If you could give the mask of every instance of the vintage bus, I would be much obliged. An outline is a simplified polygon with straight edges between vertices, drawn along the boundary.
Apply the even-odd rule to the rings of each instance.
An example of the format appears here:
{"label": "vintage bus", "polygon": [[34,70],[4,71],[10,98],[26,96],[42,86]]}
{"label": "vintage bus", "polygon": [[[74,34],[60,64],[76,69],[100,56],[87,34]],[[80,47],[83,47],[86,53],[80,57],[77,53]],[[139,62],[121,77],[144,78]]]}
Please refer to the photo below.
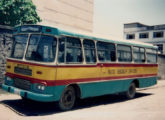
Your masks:
{"label": "vintage bus", "polygon": [[1,88],[11,93],[18,94],[24,99],[46,102],[57,102],[61,110],[69,110],[73,108],[77,99],[81,99],[85,98],[110,94],[123,93],[130,99],[134,98],[136,92],[136,88],[142,88],[151,86],[157,84],[157,74],[158,70],[157,57],[157,47],[149,44],[132,41],[114,40],[98,37],[91,35],[75,33],[56,28],[38,25],[24,25],[14,28],[13,45],[11,55],[7,60],[5,81]]}

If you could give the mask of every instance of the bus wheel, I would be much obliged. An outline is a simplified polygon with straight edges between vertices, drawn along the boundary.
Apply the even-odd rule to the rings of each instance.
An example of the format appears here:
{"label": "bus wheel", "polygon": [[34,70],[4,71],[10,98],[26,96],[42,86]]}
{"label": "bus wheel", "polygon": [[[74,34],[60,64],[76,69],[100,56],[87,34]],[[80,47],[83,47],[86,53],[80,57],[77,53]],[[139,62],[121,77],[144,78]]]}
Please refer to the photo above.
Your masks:
{"label": "bus wheel", "polygon": [[67,86],[69,87],[65,88],[61,96],[60,100],[58,104],[60,109],[64,111],[72,109],[74,106],[76,99],[75,89],[71,86]]}
{"label": "bus wheel", "polygon": [[136,92],[136,88],[135,83],[131,83],[129,87],[129,88],[126,93],[125,93],[127,98],[129,99],[133,99],[135,96]]}

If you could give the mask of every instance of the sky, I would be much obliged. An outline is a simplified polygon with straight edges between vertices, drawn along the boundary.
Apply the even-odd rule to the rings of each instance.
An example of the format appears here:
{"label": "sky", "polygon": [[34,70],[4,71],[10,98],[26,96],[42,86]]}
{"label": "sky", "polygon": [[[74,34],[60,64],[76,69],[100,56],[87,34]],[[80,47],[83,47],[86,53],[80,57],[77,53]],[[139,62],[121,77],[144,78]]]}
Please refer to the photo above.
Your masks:
{"label": "sky", "polygon": [[94,24],[93,31],[94,33],[104,35],[111,36],[118,39],[123,39],[123,27],[124,23],[140,22],[140,23],[148,25],[152,25],[165,24],[165,0],[94,0]]}

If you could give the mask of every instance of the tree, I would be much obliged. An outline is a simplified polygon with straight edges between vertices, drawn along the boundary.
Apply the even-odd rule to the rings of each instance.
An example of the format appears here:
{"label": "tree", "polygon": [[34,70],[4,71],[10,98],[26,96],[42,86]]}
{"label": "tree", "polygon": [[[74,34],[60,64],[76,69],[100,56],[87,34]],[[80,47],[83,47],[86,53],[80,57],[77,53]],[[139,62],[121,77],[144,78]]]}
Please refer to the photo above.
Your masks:
{"label": "tree", "polygon": [[0,0],[0,24],[2,25],[6,25],[13,26],[23,24],[36,24],[37,22],[41,22],[41,20],[36,11],[36,7],[35,6],[32,2],[32,0]]}

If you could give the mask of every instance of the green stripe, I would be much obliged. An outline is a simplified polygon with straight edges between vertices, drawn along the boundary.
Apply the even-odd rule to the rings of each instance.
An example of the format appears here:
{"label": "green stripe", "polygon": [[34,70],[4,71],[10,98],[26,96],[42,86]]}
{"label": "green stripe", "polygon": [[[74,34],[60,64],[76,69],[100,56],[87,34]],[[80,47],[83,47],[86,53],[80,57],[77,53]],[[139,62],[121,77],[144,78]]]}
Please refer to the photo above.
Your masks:
{"label": "green stripe", "polygon": [[[98,96],[102,95],[111,94],[122,92],[124,92],[128,90],[129,86],[133,81],[135,79],[126,79],[128,80],[124,80],[112,81],[104,82],[88,83],[80,84],[81,94],[82,95],[81,98],[85,98],[89,97]],[[139,86],[140,88],[147,87],[157,84],[156,83],[157,78],[156,77],[152,77],[150,78],[144,78],[138,79],[139,83]]]}

